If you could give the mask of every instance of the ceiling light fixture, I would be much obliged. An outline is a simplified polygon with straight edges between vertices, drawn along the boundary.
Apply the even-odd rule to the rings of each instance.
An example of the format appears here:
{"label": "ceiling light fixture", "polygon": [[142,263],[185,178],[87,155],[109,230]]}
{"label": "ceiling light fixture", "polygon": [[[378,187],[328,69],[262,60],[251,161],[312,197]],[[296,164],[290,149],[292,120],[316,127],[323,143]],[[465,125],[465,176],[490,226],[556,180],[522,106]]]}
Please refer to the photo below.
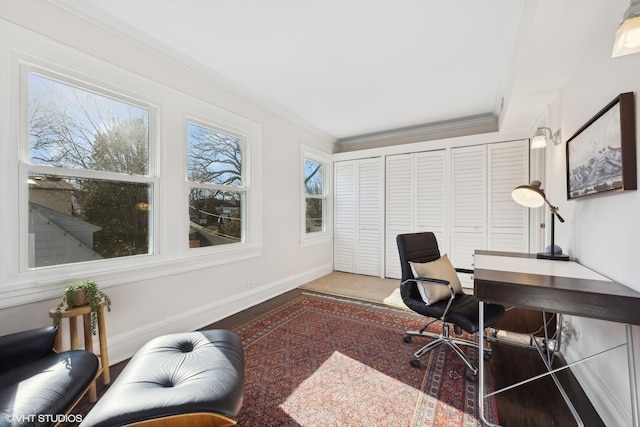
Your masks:
{"label": "ceiling light fixture", "polygon": [[[535,135],[531,139],[531,149],[536,149],[545,148],[548,140],[551,140],[556,146],[561,144],[561,139],[560,128],[554,134],[551,129],[547,127],[539,127],[537,130]],[[548,131],[548,136],[546,135]]]}
{"label": "ceiling light fixture", "polygon": [[615,35],[615,40],[612,55],[612,57],[616,57],[630,54],[640,52],[640,0],[632,0],[630,5],[623,16],[623,21],[618,28]]}

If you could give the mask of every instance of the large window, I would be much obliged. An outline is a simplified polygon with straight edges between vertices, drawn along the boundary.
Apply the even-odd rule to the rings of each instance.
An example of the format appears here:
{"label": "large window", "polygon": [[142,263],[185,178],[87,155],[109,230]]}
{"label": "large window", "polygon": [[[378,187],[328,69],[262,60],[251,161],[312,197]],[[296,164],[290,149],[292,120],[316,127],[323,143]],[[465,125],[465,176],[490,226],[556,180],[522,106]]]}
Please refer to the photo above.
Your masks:
{"label": "large window", "polygon": [[22,167],[28,183],[28,240],[28,267],[33,268],[144,254],[151,252],[151,221],[153,180],[150,175],[150,109],[125,98],[93,88],[88,85],[44,73],[31,71],[27,74],[29,114],[29,128],[28,149],[23,151]]}
{"label": "large window", "polygon": [[263,249],[262,178],[262,125],[191,94],[144,75],[143,68],[135,72],[16,29],[15,36],[0,40],[0,52],[7,61],[0,61],[2,99],[7,107],[1,113],[0,200],[0,308],[58,297],[61,290],[76,280],[97,280],[105,287],[164,277],[180,271],[193,271],[261,256]]}
{"label": "large window", "polygon": [[245,242],[245,217],[247,186],[243,176],[245,159],[244,152],[246,141],[244,136],[212,126],[190,122],[187,125],[187,177],[189,192],[188,208],[189,212],[189,248],[195,248]]}

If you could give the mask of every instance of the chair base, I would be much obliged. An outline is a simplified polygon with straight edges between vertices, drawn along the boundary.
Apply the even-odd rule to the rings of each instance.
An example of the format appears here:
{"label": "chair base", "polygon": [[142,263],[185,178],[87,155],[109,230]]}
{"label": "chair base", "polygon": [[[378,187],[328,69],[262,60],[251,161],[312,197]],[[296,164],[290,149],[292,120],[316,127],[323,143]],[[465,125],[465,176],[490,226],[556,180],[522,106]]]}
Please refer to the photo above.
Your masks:
{"label": "chair base", "polygon": [[[411,366],[418,368],[420,365],[420,360],[425,354],[441,345],[446,345],[457,354],[467,367],[466,378],[473,381],[478,372],[478,368],[461,349],[460,346],[465,346],[474,348],[479,350],[479,345],[477,342],[460,338],[455,338],[450,335],[450,325],[447,323],[442,323],[442,332],[438,334],[421,330],[411,330],[407,331],[403,339],[407,343],[411,342],[411,336],[417,336],[430,338],[434,339],[414,353],[413,357],[410,361]],[[491,349],[485,346],[483,358],[488,359],[491,355]]]}

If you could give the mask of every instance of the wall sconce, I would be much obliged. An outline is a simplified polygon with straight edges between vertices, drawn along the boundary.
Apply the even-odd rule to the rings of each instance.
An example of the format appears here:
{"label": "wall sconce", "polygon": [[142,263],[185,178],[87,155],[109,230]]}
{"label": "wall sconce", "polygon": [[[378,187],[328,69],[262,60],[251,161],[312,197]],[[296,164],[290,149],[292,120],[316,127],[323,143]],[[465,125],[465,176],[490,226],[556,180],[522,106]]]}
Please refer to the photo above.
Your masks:
{"label": "wall sconce", "polygon": [[612,55],[612,57],[616,57],[630,54],[640,52],[640,0],[632,0],[630,5],[623,16],[623,21],[616,32],[614,45]]}
{"label": "wall sconce", "polygon": [[531,149],[536,149],[545,148],[549,139],[557,146],[561,144],[561,131],[559,128],[554,134],[551,129],[547,127],[538,127],[535,135],[531,140]]}

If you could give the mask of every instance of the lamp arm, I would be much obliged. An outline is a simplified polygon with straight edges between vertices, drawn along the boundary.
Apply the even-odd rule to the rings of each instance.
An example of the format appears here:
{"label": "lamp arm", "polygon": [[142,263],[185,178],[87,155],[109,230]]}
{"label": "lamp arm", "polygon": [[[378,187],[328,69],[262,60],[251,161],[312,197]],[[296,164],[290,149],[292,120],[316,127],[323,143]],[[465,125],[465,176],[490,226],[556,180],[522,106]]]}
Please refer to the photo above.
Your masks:
{"label": "lamp arm", "polygon": [[558,207],[551,205],[545,197],[545,200],[547,204],[548,204],[552,214],[556,214],[555,215],[558,219],[560,222],[564,223],[564,219],[562,218],[558,212]]}

